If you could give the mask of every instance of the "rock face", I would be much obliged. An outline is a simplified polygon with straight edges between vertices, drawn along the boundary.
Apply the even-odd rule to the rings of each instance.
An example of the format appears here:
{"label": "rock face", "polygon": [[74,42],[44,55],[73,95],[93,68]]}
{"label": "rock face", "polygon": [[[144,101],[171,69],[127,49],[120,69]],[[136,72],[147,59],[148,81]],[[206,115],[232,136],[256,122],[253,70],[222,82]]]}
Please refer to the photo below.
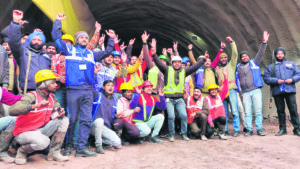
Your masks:
{"label": "rock face", "polygon": [[[285,48],[287,52],[287,59],[293,61],[299,65],[300,43],[300,0],[290,0],[286,1],[274,0],[253,0],[249,1],[243,0],[174,0],[117,0],[113,1],[107,0],[85,0],[85,1],[96,20],[102,24],[102,30],[113,29],[119,34],[119,38],[127,44],[131,38],[136,38],[133,54],[138,55],[142,46],[141,39],[141,35],[145,29],[151,34],[150,38],[156,38],[158,42],[158,53],[161,53],[161,47],[172,47],[172,41],[179,41],[179,52],[181,56],[187,55],[187,45],[191,43],[195,46],[193,50],[196,57],[203,54],[206,49],[208,51],[213,59],[220,46],[220,41],[225,41],[225,36],[231,36],[236,42],[239,51],[246,50],[254,57],[261,42],[263,30],[269,31],[270,35],[268,46],[262,66],[262,71],[271,62],[272,52],[276,47],[281,46]],[[25,16],[31,22],[33,26],[42,28],[47,35],[47,39],[51,38],[50,33],[52,25],[51,21],[44,16],[40,15],[43,21],[36,21],[36,15],[41,13],[33,4],[30,0],[11,0],[1,4],[0,17],[1,24],[0,29],[3,29],[11,20],[11,13],[12,9],[20,9],[25,11]],[[226,53],[232,54],[229,45],[228,45]],[[264,96],[268,96],[269,91],[264,89]],[[192,36],[198,36],[198,41],[193,40]]]}

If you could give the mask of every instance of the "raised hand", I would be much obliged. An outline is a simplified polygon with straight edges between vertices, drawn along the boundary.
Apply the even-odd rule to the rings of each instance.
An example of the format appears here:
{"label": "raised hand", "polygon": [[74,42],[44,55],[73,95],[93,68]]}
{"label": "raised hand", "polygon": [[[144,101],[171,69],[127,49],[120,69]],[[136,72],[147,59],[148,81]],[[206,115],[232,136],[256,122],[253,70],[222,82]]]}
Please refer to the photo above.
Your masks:
{"label": "raised hand", "polygon": [[172,55],[173,53],[173,49],[171,48],[169,48],[168,47],[167,52]]}
{"label": "raised hand", "polygon": [[188,47],[189,50],[192,50],[193,46],[192,44],[189,44]]}
{"label": "raised hand", "polygon": [[156,46],[157,42],[155,38],[152,38],[152,42],[150,43],[151,47],[151,54],[154,55],[156,54]]}
{"label": "raised hand", "polygon": [[148,37],[149,39],[150,34],[146,34],[148,33],[145,31],[144,32],[141,37],[142,37],[142,39],[143,43],[147,43]]}
{"label": "raised hand", "polygon": [[102,34],[99,40],[99,43],[98,44],[100,48],[103,44],[105,39],[105,34]]}
{"label": "raised hand", "polygon": [[101,28],[101,24],[96,21],[95,24],[95,30],[98,34],[100,32]]}
{"label": "raised hand", "polygon": [[229,42],[232,42],[234,40],[229,36],[227,38],[226,36],[226,40]]}
{"label": "raised hand", "polygon": [[23,12],[19,10],[13,10],[13,22],[21,24],[19,23],[22,21],[23,17]]}
{"label": "raised hand", "polygon": [[204,54],[206,61],[209,57],[209,55],[207,49],[205,52],[205,56]]}
{"label": "raised hand", "polygon": [[159,91],[159,96],[164,96],[164,90],[161,88]]}
{"label": "raised hand", "polygon": [[167,49],[165,48],[162,49],[162,54],[167,56]]}
{"label": "raised hand", "polygon": [[131,47],[134,43],[135,41],[135,37],[134,39],[130,39],[129,44]]}
{"label": "raised hand", "polygon": [[96,74],[100,71],[101,67],[101,64],[97,64],[96,66],[95,64],[94,73]]}
{"label": "raised hand", "polygon": [[124,45],[124,42],[123,42],[120,47],[121,50],[124,50],[127,46]]}
{"label": "raised hand", "polygon": [[135,87],[136,92],[140,94],[142,92],[141,88],[137,87]]}
{"label": "raised hand", "polygon": [[226,44],[222,41],[221,42],[221,47],[222,49],[226,48]]}
{"label": "raised hand", "polygon": [[114,30],[109,29],[109,31],[106,30],[106,33],[109,37],[114,39],[115,38],[115,34]]}
{"label": "raised hand", "polygon": [[269,38],[269,33],[266,31],[264,31],[263,34],[263,43],[267,43]]}
{"label": "raised hand", "polygon": [[175,52],[178,51],[178,41],[174,42],[173,43],[173,48]]}
{"label": "raised hand", "polygon": [[126,63],[127,59],[127,54],[124,52],[123,51],[121,55],[122,63]]}
{"label": "raised hand", "polygon": [[56,20],[62,21],[63,20],[66,18],[66,14],[65,16],[64,13],[58,13],[56,16]]}

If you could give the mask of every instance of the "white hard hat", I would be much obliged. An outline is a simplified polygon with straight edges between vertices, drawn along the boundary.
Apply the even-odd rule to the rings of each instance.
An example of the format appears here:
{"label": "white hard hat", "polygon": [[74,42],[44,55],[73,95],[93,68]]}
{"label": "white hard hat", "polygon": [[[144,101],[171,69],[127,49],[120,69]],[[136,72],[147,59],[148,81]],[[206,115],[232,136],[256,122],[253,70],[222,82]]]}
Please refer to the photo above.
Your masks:
{"label": "white hard hat", "polygon": [[174,61],[178,61],[182,62],[182,58],[179,56],[173,56],[172,61],[173,62]]}

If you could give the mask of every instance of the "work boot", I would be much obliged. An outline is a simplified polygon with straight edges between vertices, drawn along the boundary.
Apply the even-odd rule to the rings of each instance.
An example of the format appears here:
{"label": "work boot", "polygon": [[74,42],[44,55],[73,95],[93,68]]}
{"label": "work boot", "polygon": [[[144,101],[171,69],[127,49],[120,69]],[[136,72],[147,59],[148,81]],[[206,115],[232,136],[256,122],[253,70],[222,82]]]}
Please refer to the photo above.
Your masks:
{"label": "work boot", "polygon": [[300,129],[298,128],[293,130],[294,135],[300,136]]}
{"label": "work boot", "polygon": [[91,157],[96,156],[96,153],[94,152],[89,151],[89,149],[87,148],[83,148],[85,149],[77,150],[76,151],[75,157]]}
{"label": "work boot", "polygon": [[7,152],[8,149],[10,144],[11,143],[13,138],[13,134],[12,132],[8,132],[4,130],[4,131],[1,132],[0,139],[0,160],[1,160],[8,163],[13,163],[15,159],[9,156]]}
{"label": "work boot", "polygon": [[253,131],[248,130],[250,131],[246,132],[245,132],[244,136],[252,136],[253,135]]}
{"label": "work boot", "polygon": [[22,165],[27,163],[27,154],[29,154],[33,152],[34,151],[36,150],[32,149],[31,145],[29,144],[25,144],[27,145],[24,145],[20,147],[19,148],[17,152],[16,159],[15,158],[15,163],[19,165]]}
{"label": "work boot", "polygon": [[245,126],[243,129],[244,134],[245,133],[249,132],[249,131]]}
{"label": "work boot", "polygon": [[130,142],[126,141],[125,139],[121,139],[121,144],[124,146],[130,145]]}
{"label": "work boot", "polygon": [[104,154],[104,150],[102,145],[98,146],[96,146],[96,153],[100,154]]}
{"label": "work boot", "polygon": [[50,161],[67,161],[69,160],[68,157],[62,155],[60,151],[65,137],[65,132],[55,132],[51,139],[49,147],[49,153],[47,157],[47,160]]}
{"label": "work boot", "polygon": [[266,134],[262,131],[264,130],[257,130],[257,135],[260,136],[265,136]]}
{"label": "work boot", "polygon": [[62,155],[66,156],[70,156],[72,153],[72,145],[71,144],[67,144],[64,150],[64,154]]}
{"label": "work boot", "polygon": [[187,137],[187,134],[183,134],[181,135],[182,139],[182,140],[187,141],[191,140]]}
{"label": "work boot", "polygon": [[225,135],[224,131],[220,131],[219,129],[218,134],[219,138],[222,140],[227,140],[226,136]]}
{"label": "work boot", "polygon": [[274,135],[276,136],[280,136],[288,134],[287,133],[286,129],[280,129],[280,131],[279,132]]}
{"label": "work boot", "polygon": [[163,143],[163,141],[157,138],[157,136],[153,137],[151,137],[150,140],[150,142],[155,143]]}
{"label": "work boot", "polygon": [[143,144],[143,139],[141,138],[139,138],[134,140],[130,143],[135,144],[139,145],[137,144]]}
{"label": "work boot", "polygon": [[238,131],[234,131],[233,136],[234,137],[238,137],[240,134],[240,132]]}
{"label": "work boot", "polygon": [[175,140],[175,135],[173,134],[174,135],[170,135],[168,139],[170,142],[174,142]]}

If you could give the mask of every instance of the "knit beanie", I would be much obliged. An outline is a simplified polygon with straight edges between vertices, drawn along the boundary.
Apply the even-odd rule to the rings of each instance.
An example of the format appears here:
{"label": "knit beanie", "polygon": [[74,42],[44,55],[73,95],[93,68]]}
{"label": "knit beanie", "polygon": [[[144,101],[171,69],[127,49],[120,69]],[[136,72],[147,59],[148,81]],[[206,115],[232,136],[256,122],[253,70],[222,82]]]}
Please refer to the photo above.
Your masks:
{"label": "knit beanie", "polygon": [[77,42],[80,36],[87,36],[89,38],[88,34],[86,34],[88,33],[84,31],[80,31],[76,33],[75,36],[75,42],[77,45]]}
{"label": "knit beanie", "polygon": [[227,57],[229,56],[225,53],[222,53],[220,56],[220,58],[225,57],[229,58]]}
{"label": "knit beanie", "polygon": [[250,59],[250,56],[248,52],[246,51],[242,51],[239,56],[240,56],[240,60],[241,59],[243,54],[249,55],[248,56]]}

